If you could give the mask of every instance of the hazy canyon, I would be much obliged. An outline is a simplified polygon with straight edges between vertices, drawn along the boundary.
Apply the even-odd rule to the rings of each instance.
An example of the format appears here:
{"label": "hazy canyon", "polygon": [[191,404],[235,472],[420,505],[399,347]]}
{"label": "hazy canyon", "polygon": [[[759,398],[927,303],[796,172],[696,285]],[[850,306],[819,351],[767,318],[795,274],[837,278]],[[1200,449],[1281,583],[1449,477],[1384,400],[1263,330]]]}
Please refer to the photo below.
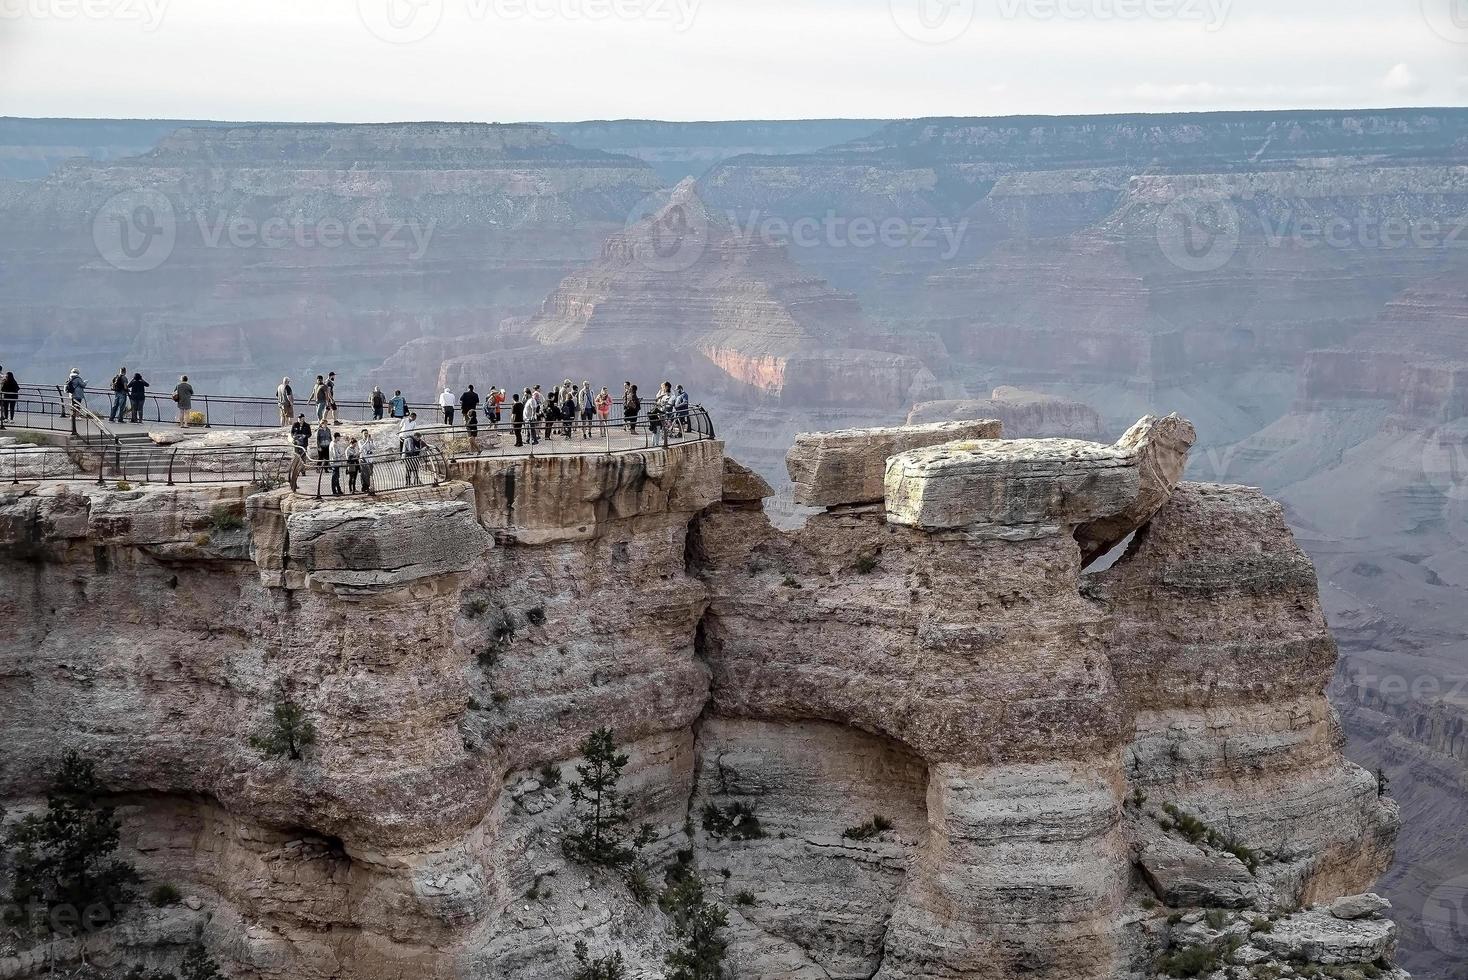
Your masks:
{"label": "hazy canyon", "polygon": [[1011,435],[1113,440],[1140,415],[1176,409],[1199,426],[1190,479],[1260,487],[1283,502],[1290,527],[1319,570],[1320,600],[1343,654],[1332,690],[1355,762],[1386,770],[1404,813],[1396,860],[1382,882],[1403,931],[1399,962],[1429,977],[1460,977],[1468,954],[1468,841],[1464,828],[1468,652],[1461,616],[1468,489],[1468,279],[1468,109],[753,124],[593,123],[538,125],[231,126],[4,121],[9,180],[0,181],[1,362],[28,380],[58,381],[75,364],[97,382],[122,362],[158,376],[188,372],[202,390],[269,390],[280,378],[334,369],[359,390],[375,382],[425,396],[442,384],[599,383],[682,381],[712,410],[722,438],[778,490],[765,507],[786,528],[813,512],[797,504],[782,463],[795,433],[863,425],[996,417]]}

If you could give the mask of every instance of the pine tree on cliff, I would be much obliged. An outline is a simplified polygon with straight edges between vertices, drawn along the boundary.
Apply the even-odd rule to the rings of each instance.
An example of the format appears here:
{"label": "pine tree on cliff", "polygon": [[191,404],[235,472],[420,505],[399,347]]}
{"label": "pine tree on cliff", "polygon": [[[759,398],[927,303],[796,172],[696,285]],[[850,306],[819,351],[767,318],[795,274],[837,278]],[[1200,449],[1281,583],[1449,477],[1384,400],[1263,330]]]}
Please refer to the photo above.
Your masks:
{"label": "pine tree on cliff", "polygon": [[131,897],[131,885],[139,879],[131,866],[113,858],[120,841],[120,825],[112,808],[99,803],[105,792],[92,762],[68,750],[54,780],[44,813],[26,816],[11,829],[7,839],[14,851],[12,859],[14,905],[39,930],[72,933],[85,928],[98,928],[115,918]]}
{"label": "pine tree on cliff", "polygon": [[301,760],[303,749],[315,742],[314,726],[300,707],[289,701],[281,701],[274,706],[270,727],[263,734],[250,738],[250,744],[261,751],[267,759],[285,756],[291,760]]}
{"label": "pine tree on cliff", "polygon": [[705,900],[702,885],[696,875],[689,873],[676,878],[660,900],[660,905],[672,920],[672,930],[676,945],[665,956],[664,960],[669,969],[666,975],[667,980],[721,980],[724,976],[722,964],[729,943],[720,935],[727,924],[726,910]]}
{"label": "pine tree on cliff", "polygon": [[618,784],[630,757],[616,751],[611,729],[601,729],[588,736],[580,748],[585,761],[575,767],[580,778],[568,786],[575,811],[576,829],[567,834],[562,846],[568,858],[578,863],[622,869],[631,864],[639,851],[651,841],[653,834],[652,826],[645,823],[630,841],[626,833],[632,805],[619,793]]}

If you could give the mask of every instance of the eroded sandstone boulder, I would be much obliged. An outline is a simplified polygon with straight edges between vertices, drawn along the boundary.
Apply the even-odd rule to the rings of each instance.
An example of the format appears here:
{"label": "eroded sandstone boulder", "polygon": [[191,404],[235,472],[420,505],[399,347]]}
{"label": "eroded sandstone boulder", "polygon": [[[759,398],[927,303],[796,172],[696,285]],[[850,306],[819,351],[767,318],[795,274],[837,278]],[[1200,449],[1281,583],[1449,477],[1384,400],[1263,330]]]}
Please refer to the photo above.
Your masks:
{"label": "eroded sandstone boulder", "polygon": [[1140,470],[1132,454],[1121,448],[1075,440],[1049,439],[1041,440],[996,440],[955,442],[896,455],[887,464],[885,481],[888,522],[931,532],[963,530],[976,537],[1017,540],[1050,536],[1126,510],[1140,494]]}
{"label": "eroded sandstone boulder", "polygon": [[477,522],[472,504],[464,501],[422,501],[363,504],[353,501],[290,514],[286,521],[290,569],[304,574],[306,584],[330,588],[340,592],[397,588],[422,580],[465,571],[492,546],[492,538]]}
{"label": "eroded sandstone boulder", "polygon": [[1396,925],[1387,919],[1339,919],[1324,909],[1309,909],[1286,917],[1276,922],[1271,932],[1255,935],[1253,943],[1283,958],[1293,958],[1329,966],[1369,963],[1391,956],[1396,944]]}
{"label": "eroded sandstone boulder", "polygon": [[1191,423],[1174,415],[1166,418],[1144,417],[1113,446],[1068,439],[1001,440],[962,442],[912,450],[890,460],[884,477],[889,522],[931,531],[964,530],[970,534],[1011,540],[1050,535],[1075,527],[1085,563],[1092,562],[1145,523],[1162,506],[1180,478],[1196,434]]}
{"label": "eroded sandstone boulder", "polygon": [[725,457],[724,462],[723,493],[722,502],[733,504],[756,504],[774,495],[774,490],[762,476],[730,457]]}
{"label": "eroded sandstone boulder", "polygon": [[884,495],[883,477],[888,459],[900,453],[959,440],[999,439],[1003,424],[994,420],[973,420],[902,427],[858,429],[800,434],[786,456],[787,470],[794,484],[794,501],[801,506],[826,507],[880,502]]}

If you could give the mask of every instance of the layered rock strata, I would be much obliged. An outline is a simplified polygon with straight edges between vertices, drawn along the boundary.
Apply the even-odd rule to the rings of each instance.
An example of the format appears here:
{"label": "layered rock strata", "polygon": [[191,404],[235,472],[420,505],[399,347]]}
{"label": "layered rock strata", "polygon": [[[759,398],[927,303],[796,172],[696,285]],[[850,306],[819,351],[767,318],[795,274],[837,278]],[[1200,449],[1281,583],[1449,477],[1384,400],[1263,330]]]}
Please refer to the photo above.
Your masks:
{"label": "layered rock strata", "polygon": [[[652,879],[680,850],[728,913],[733,978],[1118,978],[1165,974],[1179,955],[1247,965],[1387,963],[1396,934],[1369,897],[1322,905],[1364,891],[1390,858],[1397,817],[1369,774],[1343,760],[1339,727],[1322,693],[1335,658],[1310,571],[1273,504],[1253,490],[1175,483],[1188,423],[1145,419],[1119,447],[1066,445],[1059,463],[983,421],[948,430],[835,433],[803,439],[790,459],[832,503],[795,532],[776,531],[760,507],[771,488],[711,442],[617,454],[461,461],[438,488],[323,501],[241,487],[116,489],[32,480],[0,496],[0,562],[13,585],[1,595],[0,686],[7,705],[0,797],[14,813],[33,809],[63,748],[85,751],[123,804],[125,847],[148,882],[174,882],[202,908],[205,941],[236,978],[558,977],[570,971],[575,939],[655,977],[668,944],[665,914],[638,902],[619,877],[568,864],[559,844],[572,810],[563,781],[587,733],[610,726],[630,757],[623,789],[656,838],[642,858]],[[248,742],[282,700],[301,706],[318,737],[298,761],[264,759]],[[176,964],[182,937],[138,918],[107,956]],[[1135,531],[1125,555],[1105,572],[1083,576],[1084,548]],[[983,479],[964,494],[934,494],[947,472],[915,465],[939,457]],[[761,833],[732,836],[709,813],[753,812]],[[903,520],[913,502],[943,497],[943,521]]]}

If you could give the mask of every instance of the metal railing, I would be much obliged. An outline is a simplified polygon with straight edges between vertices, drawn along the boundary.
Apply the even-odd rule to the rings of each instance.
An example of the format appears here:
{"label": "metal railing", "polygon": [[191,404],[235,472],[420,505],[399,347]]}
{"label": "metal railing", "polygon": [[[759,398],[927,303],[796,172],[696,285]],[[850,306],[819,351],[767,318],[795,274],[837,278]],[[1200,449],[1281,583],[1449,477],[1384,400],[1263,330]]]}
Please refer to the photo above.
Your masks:
{"label": "metal railing", "polygon": [[498,423],[481,419],[471,427],[456,412],[455,423],[419,424],[413,431],[421,437],[433,440],[450,459],[522,456],[607,454],[672,447],[687,442],[715,439],[712,418],[704,407],[696,405],[680,411],[659,412],[655,409],[627,418],[620,414],[606,418],[542,419],[535,422],[513,423],[505,412]]}
{"label": "metal railing", "polygon": [[246,484],[265,490],[288,485],[298,493],[323,497],[332,495],[335,482],[344,495],[351,493],[373,494],[442,483],[449,470],[443,452],[424,442],[416,453],[379,452],[353,466],[308,459],[291,445],[228,447],[145,446],[120,442],[109,445],[75,445],[63,448],[0,447],[0,478],[12,483],[33,479],[90,481],[100,485],[158,483],[169,485]]}
{"label": "metal railing", "polygon": [[[266,428],[282,425],[281,407],[274,396],[213,395],[196,392],[192,395],[189,410],[200,414],[203,427],[242,428]],[[124,422],[176,424],[179,406],[172,400],[172,386],[165,390],[147,391],[139,401],[125,398]],[[383,418],[377,419],[370,400],[337,400],[335,417],[343,424],[387,420],[388,408],[384,405]],[[112,389],[89,387],[85,389],[88,403],[93,406],[106,406],[112,415],[114,393]],[[293,397],[289,418],[303,413],[314,422],[317,418],[316,403],[298,393]],[[22,397],[50,397],[62,392],[60,385],[20,384]],[[408,403],[418,405],[421,413],[436,406],[437,398]]]}

